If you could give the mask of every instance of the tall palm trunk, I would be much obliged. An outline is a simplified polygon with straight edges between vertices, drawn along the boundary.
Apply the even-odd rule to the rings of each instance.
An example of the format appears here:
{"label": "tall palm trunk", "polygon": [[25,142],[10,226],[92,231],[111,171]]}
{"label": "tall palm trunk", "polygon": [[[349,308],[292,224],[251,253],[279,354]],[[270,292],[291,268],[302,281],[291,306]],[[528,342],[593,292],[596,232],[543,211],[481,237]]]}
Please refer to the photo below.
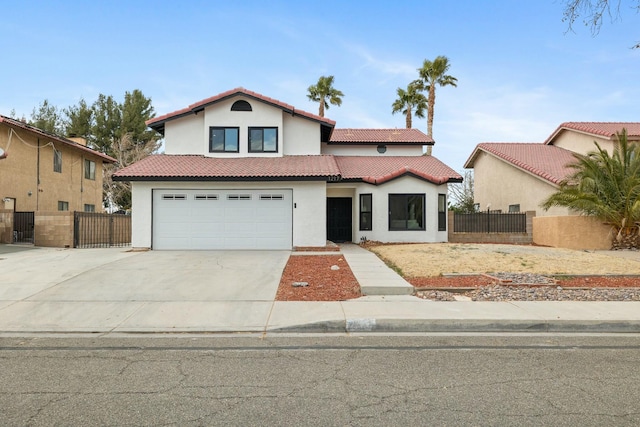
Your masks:
{"label": "tall palm trunk", "polygon": [[412,127],[412,112],[410,106],[408,109],[407,107],[406,120],[406,127],[407,129],[411,129]]}
{"label": "tall palm trunk", "polygon": [[319,105],[319,115],[320,117],[324,117],[324,113],[325,107],[324,105],[325,103],[324,99],[321,99]]}
{"label": "tall palm trunk", "polygon": [[[435,85],[432,84],[429,88],[428,94],[427,123],[427,134],[433,138],[433,126],[434,114],[435,96],[436,98],[435,91]],[[432,145],[427,145],[426,155],[432,155]]]}

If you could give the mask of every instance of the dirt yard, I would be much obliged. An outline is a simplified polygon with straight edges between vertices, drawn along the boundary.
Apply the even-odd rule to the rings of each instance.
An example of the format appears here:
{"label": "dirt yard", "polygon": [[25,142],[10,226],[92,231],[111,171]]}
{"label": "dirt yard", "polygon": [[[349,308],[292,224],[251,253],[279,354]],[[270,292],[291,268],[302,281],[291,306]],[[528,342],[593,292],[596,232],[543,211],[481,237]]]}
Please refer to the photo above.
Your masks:
{"label": "dirt yard", "polygon": [[389,264],[398,269],[404,277],[432,277],[450,273],[485,273],[506,272],[521,273],[580,275],[633,274],[640,275],[640,252],[624,251],[583,251],[531,246],[512,245],[436,243],[432,244],[414,244],[373,246],[368,248]]}

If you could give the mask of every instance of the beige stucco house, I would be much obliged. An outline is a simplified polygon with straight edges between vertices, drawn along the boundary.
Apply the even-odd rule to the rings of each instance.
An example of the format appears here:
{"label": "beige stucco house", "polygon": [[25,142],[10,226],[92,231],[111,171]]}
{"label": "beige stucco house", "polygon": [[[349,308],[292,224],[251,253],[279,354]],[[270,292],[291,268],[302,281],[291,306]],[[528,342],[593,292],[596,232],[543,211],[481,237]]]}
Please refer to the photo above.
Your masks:
{"label": "beige stucco house", "polygon": [[[88,148],[82,139],[73,140],[56,136],[17,120],[0,115],[0,148],[3,153],[0,160],[0,211],[4,216],[11,216],[16,212],[47,212],[84,211],[99,212],[103,211],[103,164],[116,162],[113,158]],[[0,242],[11,243],[14,230],[0,225]],[[8,218],[4,223],[8,223],[14,218]]]}
{"label": "beige stucco house", "polygon": [[571,170],[566,165],[574,161],[574,153],[585,154],[596,149],[594,141],[607,151],[612,152],[617,133],[626,128],[629,141],[640,141],[640,123],[634,122],[567,122],[562,124],[542,143],[479,143],[463,167],[474,169],[474,199],[479,210],[510,212],[536,211],[536,216],[555,216],[570,215],[568,208],[554,207],[546,211],[539,207],[541,202],[558,189],[560,183]]}

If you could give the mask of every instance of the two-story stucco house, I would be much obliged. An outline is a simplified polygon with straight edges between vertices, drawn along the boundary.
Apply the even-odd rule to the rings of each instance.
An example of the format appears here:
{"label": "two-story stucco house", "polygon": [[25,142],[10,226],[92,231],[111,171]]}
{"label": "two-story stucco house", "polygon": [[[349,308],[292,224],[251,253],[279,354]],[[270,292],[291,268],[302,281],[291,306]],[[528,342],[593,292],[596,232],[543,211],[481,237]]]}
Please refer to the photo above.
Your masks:
{"label": "two-story stucco house", "polygon": [[536,216],[562,216],[572,214],[566,207],[553,207],[547,211],[540,208],[541,202],[558,190],[560,182],[572,171],[567,165],[575,161],[574,153],[585,155],[589,152],[596,150],[595,142],[611,154],[617,135],[623,128],[627,130],[628,140],[640,142],[640,123],[634,122],[567,122],[562,124],[542,143],[479,143],[466,162],[464,168],[474,168],[474,200],[482,211],[488,208],[493,211],[513,212],[536,211]]}
{"label": "two-story stucco house", "polygon": [[424,146],[433,144],[432,138],[415,129],[335,129],[334,121],[295,108],[285,103],[242,88],[236,88],[151,120],[146,124],[165,136],[165,154],[151,156],[117,172],[114,179],[132,182],[132,246],[159,249],[290,249],[297,247],[324,247],[327,241],[341,242],[365,239],[389,242],[441,242],[447,240],[447,183],[462,181],[460,175],[434,157],[422,155]]}
{"label": "two-story stucco house", "polygon": [[0,162],[0,208],[21,211],[103,211],[103,192],[102,169],[103,163],[114,163],[116,159],[86,147],[84,140],[63,138],[43,131],[20,121],[0,115],[0,144],[5,156]]}

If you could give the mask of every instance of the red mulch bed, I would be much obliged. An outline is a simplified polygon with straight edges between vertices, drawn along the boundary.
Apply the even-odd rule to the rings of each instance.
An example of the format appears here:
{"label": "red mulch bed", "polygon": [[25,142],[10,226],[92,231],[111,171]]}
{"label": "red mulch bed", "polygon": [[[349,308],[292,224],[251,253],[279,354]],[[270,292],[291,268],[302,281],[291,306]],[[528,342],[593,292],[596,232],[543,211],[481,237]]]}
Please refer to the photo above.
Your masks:
{"label": "red mulch bed", "polygon": [[[283,273],[276,296],[276,301],[339,301],[361,297],[360,287],[349,266],[342,255],[291,255],[289,259]],[[291,285],[295,282],[307,282],[309,286],[301,287],[295,287]],[[339,266],[338,271],[330,268],[335,265]]]}

